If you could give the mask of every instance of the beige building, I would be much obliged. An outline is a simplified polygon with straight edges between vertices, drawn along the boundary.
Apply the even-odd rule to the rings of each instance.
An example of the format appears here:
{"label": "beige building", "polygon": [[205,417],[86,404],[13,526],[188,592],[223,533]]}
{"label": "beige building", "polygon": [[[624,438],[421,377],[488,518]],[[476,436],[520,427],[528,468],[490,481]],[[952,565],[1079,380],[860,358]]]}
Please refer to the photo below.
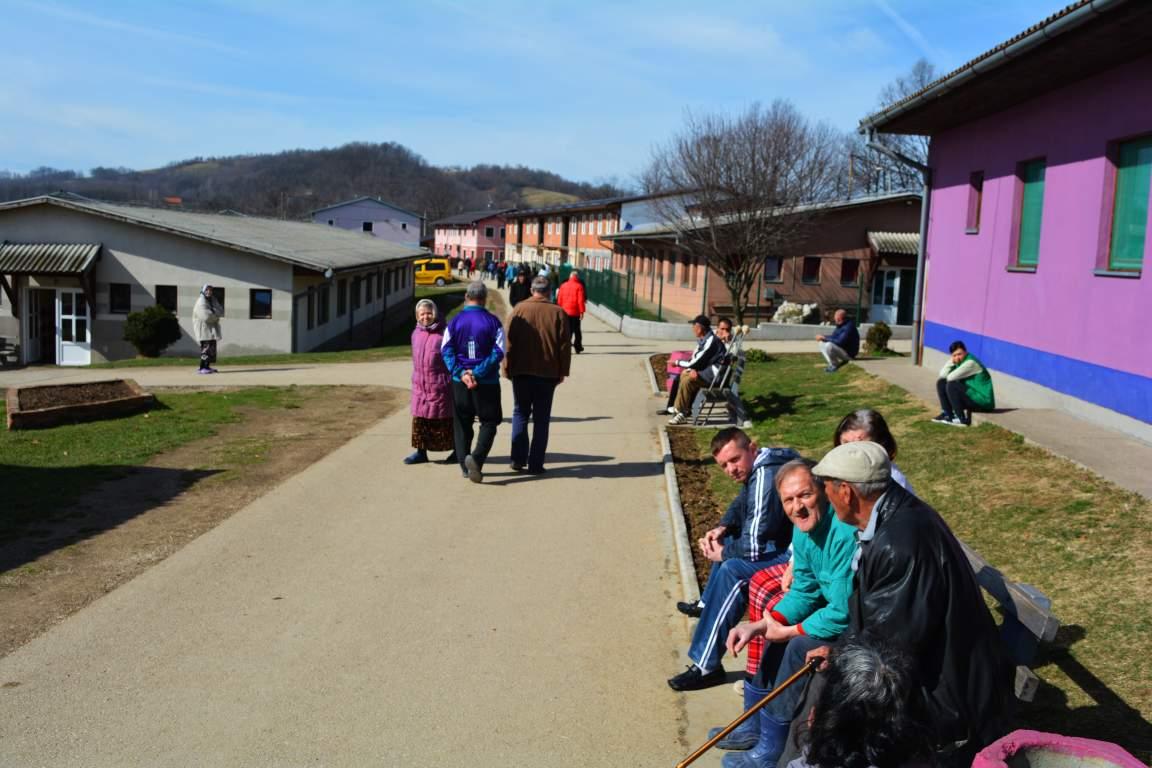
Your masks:
{"label": "beige building", "polygon": [[306,223],[240,216],[203,214],[105,203],[62,194],[0,203],[0,335],[18,349],[19,363],[77,365],[136,356],[133,347],[122,339],[127,314],[159,303],[178,316],[184,336],[164,354],[185,356],[198,354],[197,340],[192,337],[192,308],[203,284],[213,284],[225,307],[220,356],[311,351],[377,343],[386,331],[410,319],[413,296],[412,261],[428,254],[424,249],[396,244],[360,233]]}

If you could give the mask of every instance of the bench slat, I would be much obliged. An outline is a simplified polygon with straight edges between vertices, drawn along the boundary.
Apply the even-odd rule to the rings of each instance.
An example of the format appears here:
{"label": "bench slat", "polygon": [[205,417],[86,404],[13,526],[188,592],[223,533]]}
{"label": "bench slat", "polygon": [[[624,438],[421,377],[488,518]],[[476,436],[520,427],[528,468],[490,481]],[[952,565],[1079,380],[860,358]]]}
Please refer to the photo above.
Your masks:
{"label": "bench slat", "polygon": [[1055,637],[1061,622],[1050,612],[1050,601],[1041,593],[1031,586],[1007,580],[999,570],[992,566],[965,543],[961,541],[961,545],[979,584],[986,590],[1012,615],[1041,641],[1051,642]]}

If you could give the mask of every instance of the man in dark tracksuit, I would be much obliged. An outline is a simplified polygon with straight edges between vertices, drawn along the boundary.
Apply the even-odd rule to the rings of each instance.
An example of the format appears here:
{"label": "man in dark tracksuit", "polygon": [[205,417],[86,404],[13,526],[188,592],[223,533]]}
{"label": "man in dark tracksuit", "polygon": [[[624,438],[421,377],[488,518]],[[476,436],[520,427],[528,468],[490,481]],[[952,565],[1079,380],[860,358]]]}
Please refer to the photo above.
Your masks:
{"label": "man in dark tracksuit", "polygon": [[[501,321],[485,309],[487,289],[481,281],[470,283],[465,294],[466,305],[445,329],[441,353],[447,368],[451,374],[454,400],[454,438],[456,455],[463,458],[461,465],[465,476],[477,484],[483,481],[482,468],[492,446],[502,415],[499,375],[500,364],[504,354],[505,335]],[[473,447],[474,428],[473,423],[477,418],[480,423],[479,434]]]}
{"label": "man in dark tracksuit", "polygon": [[776,469],[799,455],[790,448],[759,448],[741,429],[733,427],[719,431],[712,443],[713,456],[726,474],[743,485],[717,527],[707,532],[698,543],[703,554],[713,563],[703,595],[698,603],[678,603],[677,607],[682,613],[699,618],[688,654],[693,664],[685,671],[666,681],[676,691],[696,690],[724,682],[725,674],[720,662],[730,630],[739,623],[747,607],[749,580],[757,571],[787,561],[793,526],[785,514],[774,484]]}

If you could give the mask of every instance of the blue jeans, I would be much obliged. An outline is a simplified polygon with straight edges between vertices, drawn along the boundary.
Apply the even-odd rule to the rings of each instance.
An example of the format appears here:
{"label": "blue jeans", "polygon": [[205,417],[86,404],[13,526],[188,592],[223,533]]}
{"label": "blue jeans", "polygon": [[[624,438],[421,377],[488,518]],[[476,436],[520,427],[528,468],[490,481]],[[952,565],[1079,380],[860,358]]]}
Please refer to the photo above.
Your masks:
{"label": "blue jeans", "polygon": [[703,611],[698,621],[688,653],[691,660],[705,673],[717,668],[724,653],[728,634],[739,622],[746,612],[748,598],[748,581],[757,571],[786,560],[788,552],[781,552],[773,559],[754,562],[736,558],[732,558],[713,565],[702,597]]}
{"label": "blue jeans", "polygon": [[[775,689],[804,665],[807,653],[815,648],[833,645],[836,640],[824,640],[804,635],[790,639],[784,647],[782,658],[777,665],[766,664],[762,661],[753,684],[765,690]],[[795,711],[800,702],[808,681],[800,679],[777,697],[765,707],[765,711],[780,720],[792,720],[795,716]],[[767,659],[770,654],[766,643],[763,659]],[[781,644],[771,643],[773,649]],[[769,666],[777,666],[770,670]]]}
{"label": "blue jeans", "polygon": [[[526,465],[531,471],[543,468],[549,435],[550,415],[558,379],[519,374],[512,379],[514,402],[512,422],[511,459],[513,464]],[[527,429],[529,418],[534,423],[530,442]]]}

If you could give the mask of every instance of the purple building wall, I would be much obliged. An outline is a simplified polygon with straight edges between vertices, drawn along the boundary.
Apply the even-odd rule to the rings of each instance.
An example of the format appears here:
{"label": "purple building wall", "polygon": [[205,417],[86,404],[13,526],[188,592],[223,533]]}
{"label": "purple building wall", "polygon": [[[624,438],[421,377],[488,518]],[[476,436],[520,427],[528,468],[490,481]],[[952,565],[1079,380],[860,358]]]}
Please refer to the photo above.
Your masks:
{"label": "purple building wall", "polygon": [[[1093,271],[1106,267],[1111,217],[1110,144],[1152,132],[1152,99],[1147,98],[1152,77],[1151,56],[1049,93],[992,116],[934,135],[930,163],[934,170],[928,230],[924,336],[925,346],[943,351],[952,340],[960,339],[994,371],[999,370],[1147,422],[1152,422],[1152,340],[1146,320],[1152,303],[1152,229],[1146,241],[1143,274],[1138,277],[1098,276]],[[1014,220],[1018,206],[1017,166],[1020,162],[1044,157],[1047,163],[1038,262],[1035,273],[1007,271],[1015,263]],[[979,233],[966,234],[970,173],[985,172]]]}

